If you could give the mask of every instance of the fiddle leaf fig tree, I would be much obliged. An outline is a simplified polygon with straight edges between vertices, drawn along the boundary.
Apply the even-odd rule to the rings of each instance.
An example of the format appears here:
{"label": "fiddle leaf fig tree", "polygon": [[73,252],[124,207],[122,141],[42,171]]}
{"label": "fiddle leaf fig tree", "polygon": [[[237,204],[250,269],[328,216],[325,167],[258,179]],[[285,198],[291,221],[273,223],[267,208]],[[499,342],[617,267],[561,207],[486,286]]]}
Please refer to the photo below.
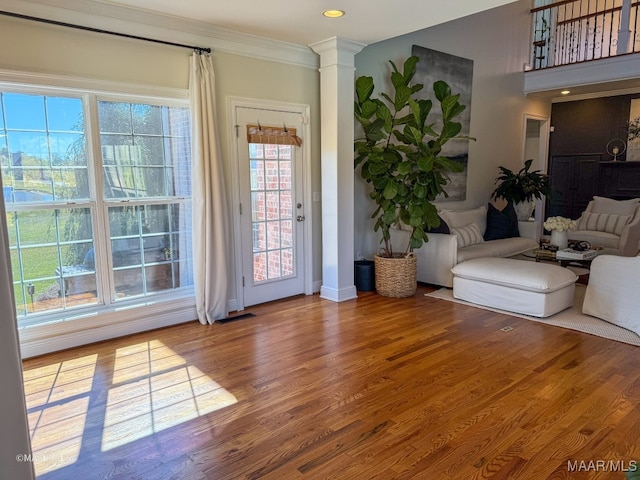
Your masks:
{"label": "fiddle leaf fig tree", "polygon": [[372,215],[375,220],[374,230],[382,235],[381,241],[384,245],[381,256],[394,257],[390,239],[390,229],[395,225],[404,224],[410,227],[411,232],[408,244],[402,256],[428,241],[427,229],[438,227],[440,220],[433,202],[440,194],[448,196],[444,188],[449,181],[448,173],[462,171],[464,166],[440,154],[444,144],[453,139],[472,139],[460,134],[462,125],[454,120],[467,108],[459,103],[460,94],[453,94],[448,84],[439,80],[433,84],[434,94],[442,113],[442,124],[438,127],[434,121],[430,121],[433,105],[431,100],[417,98],[416,94],[424,87],[419,83],[412,83],[419,57],[412,56],[405,61],[401,72],[391,60],[392,70],[390,77],[393,93],[380,93],[381,99],[372,97],[375,88],[372,77],[362,76],[356,79],[355,118],[362,128],[364,136],[355,140],[355,166],[361,165],[361,177],[374,188],[369,195],[377,205]]}

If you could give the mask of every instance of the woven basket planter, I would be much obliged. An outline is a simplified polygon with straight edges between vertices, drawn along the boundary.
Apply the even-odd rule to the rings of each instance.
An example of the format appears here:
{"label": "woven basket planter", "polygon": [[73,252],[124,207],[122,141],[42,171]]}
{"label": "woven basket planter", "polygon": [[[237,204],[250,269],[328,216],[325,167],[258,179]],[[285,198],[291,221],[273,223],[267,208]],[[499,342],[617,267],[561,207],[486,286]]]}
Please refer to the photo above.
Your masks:
{"label": "woven basket planter", "polygon": [[405,257],[391,258],[381,257],[376,255],[374,259],[375,263],[375,285],[378,293],[383,296],[401,298],[412,296],[415,294],[417,287],[417,257],[412,253]]}

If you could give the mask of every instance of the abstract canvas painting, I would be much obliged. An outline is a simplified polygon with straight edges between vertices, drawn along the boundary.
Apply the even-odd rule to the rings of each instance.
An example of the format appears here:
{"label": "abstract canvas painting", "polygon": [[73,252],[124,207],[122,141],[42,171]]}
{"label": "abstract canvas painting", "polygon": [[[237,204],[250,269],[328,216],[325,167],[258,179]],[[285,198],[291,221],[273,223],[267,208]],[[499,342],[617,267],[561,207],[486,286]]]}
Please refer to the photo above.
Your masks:
{"label": "abstract canvas painting", "polygon": [[[460,103],[466,106],[466,110],[455,120],[462,124],[461,135],[470,135],[470,113],[473,73],[473,61],[460,57],[419,46],[412,45],[412,55],[417,56],[419,60],[414,78],[416,82],[424,84],[424,89],[418,94],[424,98],[431,98],[434,102],[434,107],[432,111],[433,118],[441,125],[441,113],[433,93],[433,84],[439,80],[444,80],[451,88],[453,94],[460,93]],[[457,139],[448,142],[443,148],[442,154],[447,157],[463,165],[464,169],[461,173],[449,173],[451,181],[445,188],[450,197],[439,196],[438,201],[461,201],[466,199],[467,174],[469,141]]]}

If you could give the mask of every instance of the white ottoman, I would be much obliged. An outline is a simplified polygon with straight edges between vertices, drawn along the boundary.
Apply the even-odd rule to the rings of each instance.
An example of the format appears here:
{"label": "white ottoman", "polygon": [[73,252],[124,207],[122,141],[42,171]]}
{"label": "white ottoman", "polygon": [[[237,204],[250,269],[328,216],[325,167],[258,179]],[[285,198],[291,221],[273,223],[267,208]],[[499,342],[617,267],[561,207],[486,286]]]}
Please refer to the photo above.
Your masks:
{"label": "white ottoman", "polygon": [[453,277],[453,297],[473,303],[508,311],[539,317],[547,317],[572,306],[577,276],[569,270],[558,265],[521,260],[488,257],[469,260],[458,264],[452,268]]}

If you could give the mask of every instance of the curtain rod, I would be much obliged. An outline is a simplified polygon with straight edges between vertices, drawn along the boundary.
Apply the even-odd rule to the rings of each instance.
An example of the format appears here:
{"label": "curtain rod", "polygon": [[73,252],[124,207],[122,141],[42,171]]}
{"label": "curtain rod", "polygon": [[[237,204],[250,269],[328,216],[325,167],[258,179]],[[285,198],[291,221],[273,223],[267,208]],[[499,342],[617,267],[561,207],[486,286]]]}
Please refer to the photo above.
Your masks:
{"label": "curtain rod", "polygon": [[193,46],[144,37],[116,32],[90,27],[74,24],[52,20],[31,16],[5,11],[0,11],[0,15],[2,15],[39,22],[59,26],[67,27],[97,33],[112,35],[126,38],[146,41],[166,45],[192,49],[199,53],[205,52],[207,53],[211,53],[211,48]]}

